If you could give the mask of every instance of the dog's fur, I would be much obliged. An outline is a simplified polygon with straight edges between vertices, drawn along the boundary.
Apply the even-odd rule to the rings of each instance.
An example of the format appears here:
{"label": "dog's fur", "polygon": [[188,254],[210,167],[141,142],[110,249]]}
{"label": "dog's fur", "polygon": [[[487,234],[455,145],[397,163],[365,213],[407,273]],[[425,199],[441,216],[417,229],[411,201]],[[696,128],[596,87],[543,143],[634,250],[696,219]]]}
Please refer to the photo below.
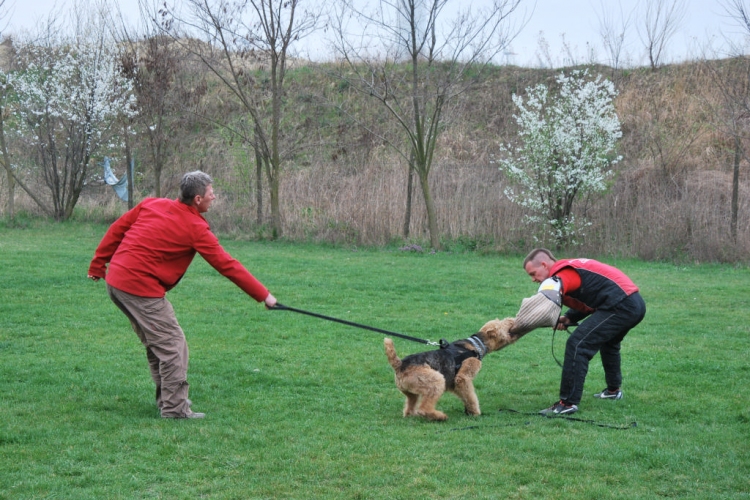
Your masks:
{"label": "dog's fur", "polygon": [[[404,417],[415,415],[438,421],[447,420],[447,415],[435,408],[438,401],[446,390],[454,393],[463,401],[467,415],[481,415],[480,408],[472,381],[481,369],[481,360],[477,357],[470,357],[462,362],[460,369],[456,372],[452,355],[443,349],[418,353],[399,359],[391,339],[387,338],[384,341],[386,356],[395,373],[396,386],[406,397],[403,413]],[[506,318],[502,320],[497,319],[487,322],[476,335],[485,345],[488,353],[499,350],[516,341],[520,336],[511,335],[510,331],[514,324],[514,318]],[[452,343],[463,350],[476,351],[474,345],[467,340],[460,340]]]}

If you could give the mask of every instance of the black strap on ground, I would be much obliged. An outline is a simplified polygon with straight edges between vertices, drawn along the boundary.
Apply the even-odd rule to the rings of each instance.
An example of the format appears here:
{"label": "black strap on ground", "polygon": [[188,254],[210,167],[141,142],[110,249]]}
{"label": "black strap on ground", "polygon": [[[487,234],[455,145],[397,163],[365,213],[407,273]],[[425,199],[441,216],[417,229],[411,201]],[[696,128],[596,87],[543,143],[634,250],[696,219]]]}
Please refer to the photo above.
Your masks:
{"label": "black strap on ground", "polygon": [[562,415],[554,416],[548,416],[537,413],[522,412],[511,409],[502,409],[501,407],[500,412],[506,412],[529,416],[535,416],[553,419],[562,419],[585,423],[600,427],[621,430],[625,430],[637,427],[637,422],[634,421],[627,425],[618,425],[602,423],[591,420]]}
{"label": "black strap on ground", "polygon": [[[482,429],[491,428],[499,428],[516,427],[521,424],[495,424],[493,425],[475,425],[463,427],[459,427],[436,431],[436,433],[452,432],[461,431]],[[526,421],[523,425],[530,425],[530,421]]]}
{"label": "black strap on ground", "polygon": [[286,310],[311,316],[322,319],[376,332],[397,337],[415,342],[436,346],[440,344],[427,340],[409,336],[402,334],[382,329],[361,324],[344,320],[287,306],[284,305],[277,302],[270,310]]}

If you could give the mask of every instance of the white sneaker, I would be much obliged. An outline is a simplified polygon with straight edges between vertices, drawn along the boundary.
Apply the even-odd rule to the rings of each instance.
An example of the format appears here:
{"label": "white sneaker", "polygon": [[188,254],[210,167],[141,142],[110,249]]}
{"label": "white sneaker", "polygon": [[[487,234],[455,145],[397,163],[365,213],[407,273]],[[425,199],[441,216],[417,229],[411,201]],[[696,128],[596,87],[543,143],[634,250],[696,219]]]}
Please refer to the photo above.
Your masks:
{"label": "white sneaker", "polygon": [[606,388],[599,393],[594,394],[594,397],[600,399],[605,399],[618,400],[622,399],[623,395],[622,391],[618,389],[614,392],[611,392]]}

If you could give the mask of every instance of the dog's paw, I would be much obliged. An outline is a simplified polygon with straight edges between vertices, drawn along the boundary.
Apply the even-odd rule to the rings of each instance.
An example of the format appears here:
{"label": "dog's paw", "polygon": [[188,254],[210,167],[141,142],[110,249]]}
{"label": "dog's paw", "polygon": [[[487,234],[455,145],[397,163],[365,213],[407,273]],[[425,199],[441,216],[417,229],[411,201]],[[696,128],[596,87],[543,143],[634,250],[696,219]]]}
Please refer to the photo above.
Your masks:
{"label": "dog's paw", "polygon": [[479,409],[473,410],[465,407],[464,413],[469,416],[479,416],[481,415],[481,411]]}
{"label": "dog's paw", "polygon": [[433,411],[422,411],[418,412],[419,415],[429,420],[434,421],[444,421],[448,419],[448,417],[445,413],[435,410]]}

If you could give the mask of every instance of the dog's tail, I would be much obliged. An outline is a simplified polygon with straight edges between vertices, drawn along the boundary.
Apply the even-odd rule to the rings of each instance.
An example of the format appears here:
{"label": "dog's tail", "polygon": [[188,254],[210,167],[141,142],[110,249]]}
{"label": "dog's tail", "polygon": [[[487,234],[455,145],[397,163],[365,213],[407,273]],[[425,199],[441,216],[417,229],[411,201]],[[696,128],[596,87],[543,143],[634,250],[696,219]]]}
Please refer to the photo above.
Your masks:
{"label": "dog's tail", "polygon": [[401,366],[401,360],[398,356],[395,350],[393,342],[390,338],[385,338],[384,341],[385,352],[388,359],[389,363],[395,371],[398,371]]}

